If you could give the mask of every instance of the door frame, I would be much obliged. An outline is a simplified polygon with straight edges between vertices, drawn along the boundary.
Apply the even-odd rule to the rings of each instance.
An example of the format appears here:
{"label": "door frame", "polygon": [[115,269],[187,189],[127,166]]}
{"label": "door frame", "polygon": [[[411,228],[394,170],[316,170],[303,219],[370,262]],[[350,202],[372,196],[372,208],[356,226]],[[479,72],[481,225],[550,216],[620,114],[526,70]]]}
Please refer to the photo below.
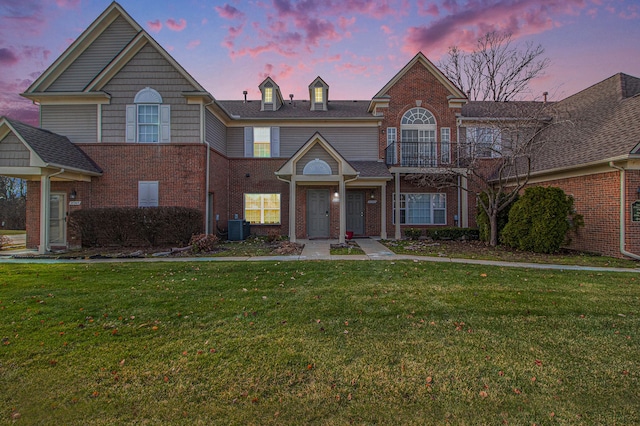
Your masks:
{"label": "door frame", "polygon": [[[330,193],[329,189],[322,188],[314,189],[308,188],[306,194],[306,233],[308,238],[316,238],[320,239],[325,238],[330,238],[331,232],[331,202]],[[326,201],[327,208],[326,211],[327,212],[326,217],[326,235],[311,236],[310,230],[311,220],[311,214],[313,213],[310,208],[310,204],[309,200],[312,192],[320,193],[324,194],[323,197]]]}
{"label": "door frame", "polygon": [[[64,192],[59,192],[51,192],[49,198],[49,212],[48,223],[45,225],[49,227],[48,236],[48,247],[54,246],[58,247],[67,245],[67,223],[66,219],[67,211],[67,194]],[[61,197],[60,203],[59,212],[61,216],[58,220],[60,223],[61,232],[60,230],[61,237],[60,241],[53,242],[52,239],[51,225],[53,209],[52,211],[51,206],[51,199],[53,196],[57,196]]]}

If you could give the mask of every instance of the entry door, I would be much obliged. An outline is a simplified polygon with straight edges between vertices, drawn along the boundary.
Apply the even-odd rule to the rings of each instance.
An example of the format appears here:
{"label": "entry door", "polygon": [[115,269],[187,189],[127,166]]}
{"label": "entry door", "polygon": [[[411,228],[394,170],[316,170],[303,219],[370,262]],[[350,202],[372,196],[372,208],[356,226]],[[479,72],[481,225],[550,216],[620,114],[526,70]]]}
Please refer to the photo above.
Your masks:
{"label": "entry door", "polygon": [[356,235],[364,235],[364,192],[358,192],[348,191],[346,197],[346,208],[347,212],[346,221],[346,231],[351,231]]}
{"label": "entry door", "polygon": [[323,189],[309,189],[307,192],[307,230],[308,238],[328,238],[330,234],[330,218],[329,214],[330,206],[329,190]]}
{"label": "entry door", "polygon": [[65,194],[60,194],[52,193],[50,196],[50,209],[49,232],[49,245],[66,245],[65,209]]}

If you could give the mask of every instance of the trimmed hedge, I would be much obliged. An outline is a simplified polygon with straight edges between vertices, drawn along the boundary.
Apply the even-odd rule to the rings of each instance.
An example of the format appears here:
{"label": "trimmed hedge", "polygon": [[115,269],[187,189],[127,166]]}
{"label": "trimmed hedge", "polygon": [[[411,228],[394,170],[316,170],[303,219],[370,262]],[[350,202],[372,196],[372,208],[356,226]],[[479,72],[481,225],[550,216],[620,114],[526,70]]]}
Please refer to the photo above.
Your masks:
{"label": "trimmed hedge", "polygon": [[479,230],[474,228],[468,228],[450,227],[446,228],[428,229],[426,231],[426,235],[434,240],[479,240]]}
{"label": "trimmed hedge", "polygon": [[568,232],[572,227],[573,222],[577,227],[581,222],[581,216],[574,213],[573,198],[566,195],[562,189],[554,187],[531,187],[526,189],[523,196],[514,204],[509,213],[509,220],[502,233],[502,242],[509,246],[522,250],[543,253],[552,253],[557,252],[566,240]]}
{"label": "trimmed hedge", "polygon": [[203,214],[198,210],[182,207],[154,207],[146,208],[126,207],[112,208],[84,209],[75,211],[70,214],[70,224],[79,235],[83,247],[106,246],[123,246],[146,245],[152,246],[165,245],[186,245],[194,234],[202,233]]}

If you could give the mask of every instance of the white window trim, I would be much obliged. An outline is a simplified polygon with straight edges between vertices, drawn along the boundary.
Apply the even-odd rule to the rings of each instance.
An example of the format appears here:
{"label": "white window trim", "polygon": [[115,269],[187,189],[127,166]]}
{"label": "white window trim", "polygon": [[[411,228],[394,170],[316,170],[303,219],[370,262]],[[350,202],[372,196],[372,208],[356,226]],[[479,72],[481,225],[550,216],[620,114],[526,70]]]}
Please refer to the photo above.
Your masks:
{"label": "white window trim", "polygon": [[[440,133],[440,162],[443,164],[451,164],[451,129],[448,127],[442,127]],[[445,138],[445,134],[448,136]]]}
{"label": "white window trim", "polygon": [[[502,138],[501,131],[498,127],[482,126],[466,127],[466,139],[470,154],[477,158],[497,158],[501,157],[500,151],[501,153]],[[491,133],[491,147],[486,144],[478,144],[479,137],[478,134],[482,132]],[[478,148],[479,145],[486,146],[486,149],[489,150],[489,155],[479,155],[482,153]]]}
{"label": "white window trim", "polygon": [[[247,214],[246,216],[247,208],[246,204],[247,195],[257,195],[261,196],[260,201],[261,201],[260,212],[260,222],[251,222],[252,225],[281,225],[282,221],[282,197],[280,193],[245,193],[243,196],[243,212],[246,221]],[[265,208],[264,205],[265,199],[266,198],[262,197],[266,195],[278,195],[279,199],[278,218],[278,223],[265,223],[264,218],[265,214],[264,213]]]}
{"label": "white window trim", "polygon": [[[447,225],[447,199],[446,194],[442,193],[400,193],[401,202],[402,204],[402,198],[405,197],[405,207],[398,209],[398,211],[405,210],[405,222],[399,224],[404,225],[414,226],[412,225],[420,226],[424,225],[445,226]],[[431,222],[427,223],[406,223],[406,218],[408,217],[406,203],[406,195],[412,195],[431,196],[430,205],[430,216]],[[444,199],[444,208],[435,208],[433,200],[434,196],[443,197]],[[435,219],[434,211],[444,211],[444,223],[435,223],[434,217]],[[394,225],[396,222],[396,216],[395,193],[393,195],[393,216],[392,220]]]}

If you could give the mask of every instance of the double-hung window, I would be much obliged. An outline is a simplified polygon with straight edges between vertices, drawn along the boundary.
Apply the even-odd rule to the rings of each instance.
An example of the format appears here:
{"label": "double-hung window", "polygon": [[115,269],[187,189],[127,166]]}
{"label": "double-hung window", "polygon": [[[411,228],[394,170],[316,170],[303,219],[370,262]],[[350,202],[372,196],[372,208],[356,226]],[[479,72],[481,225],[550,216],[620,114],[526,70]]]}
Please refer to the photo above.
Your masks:
{"label": "double-hung window", "polygon": [[[434,193],[400,193],[400,205],[399,209],[400,219],[400,224],[423,225],[446,225],[446,194]],[[394,223],[396,223],[396,214],[395,195],[394,198]]]}
{"label": "double-hung window", "polygon": [[280,213],[281,209],[280,194],[276,193],[268,194],[270,193],[261,194],[257,193],[247,193],[244,197],[245,220],[253,224],[280,224]]}
{"label": "double-hung window", "polygon": [[274,158],[280,156],[279,146],[280,146],[280,127],[244,127],[244,151],[245,157],[262,158]]}
{"label": "double-hung window", "polygon": [[496,158],[501,156],[501,133],[499,128],[489,127],[468,127],[466,132],[467,142],[471,154],[478,158]]}
{"label": "double-hung window", "polygon": [[441,137],[440,140],[440,164],[448,164],[451,162],[450,151],[451,129],[442,127],[440,130]]}
{"label": "double-hung window", "polygon": [[431,167],[436,166],[437,159],[436,154],[436,120],[432,113],[425,109],[420,107],[416,107],[409,110],[404,114],[401,120],[401,166],[415,167],[424,166]]}
{"label": "double-hung window", "polygon": [[162,142],[166,143],[170,142],[170,105],[162,103],[162,98],[160,94],[153,89],[146,87],[138,92],[134,99],[134,104],[126,105],[126,123],[125,138],[127,142],[154,143]]}

